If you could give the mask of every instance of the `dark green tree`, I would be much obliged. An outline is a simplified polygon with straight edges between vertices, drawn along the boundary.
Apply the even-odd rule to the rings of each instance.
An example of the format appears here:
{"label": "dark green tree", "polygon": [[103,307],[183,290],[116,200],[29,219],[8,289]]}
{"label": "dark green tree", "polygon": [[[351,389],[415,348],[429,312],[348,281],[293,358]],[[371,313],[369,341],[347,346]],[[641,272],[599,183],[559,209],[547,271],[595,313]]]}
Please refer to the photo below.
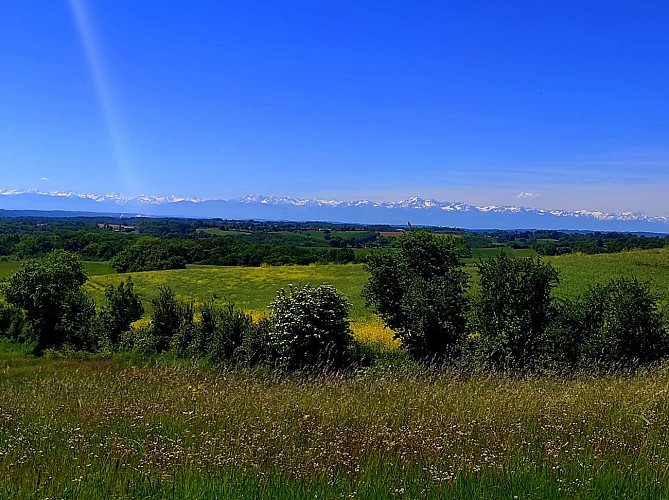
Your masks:
{"label": "dark green tree", "polygon": [[484,339],[489,362],[495,367],[516,370],[527,370],[536,367],[543,352],[543,338],[546,326],[550,323],[553,300],[551,294],[552,289],[558,282],[558,273],[550,264],[539,259],[535,260],[530,258],[519,259],[511,258],[503,253],[496,257],[477,263],[480,287],[474,316],[477,329]]}
{"label": "dark green tree", "polygon": [[93,348],[94,342],[90,330],[95,312],[93,302],[87,297],[82,288],[87,279],[82,262],[75,254],[62,250],[55,250],[40,260],[29,260],[9,280],[5,287],[5,294],[7,302],[24,310],[29,327],[36,343],[35,352],[41,353],[48,348],[56,348],[69,344],[76,348]]}
{"label": "dark green tree", "polygon": [[239,309],[232,303],[228,303],[222,306],[217,306],[210,302],[205,302],[200,308],[200,315],[201,319],[198,325],[193,339],[188,348],[188,353],[195,357],[206,358],[216,363],[237,361],[238,355],[238,350],[241,346],[244,338],[249,335],[253,328],[252,316]]}
{"label": "dark green tree", "polygon": [[584,363],[603,363],[608,366],[629,367],[651,363],[665,357],[669,352],[667,333],[664,328],[661,314],[658,309],[658,298],[652,293],[648,283],[639,281],[635,278],[621,278],[611,280],[606,284],[593,285],[585,293],[583,299],[586,345],[583,353]]}
{"label": "dark green tree", "polygon": [[115,256],[110,262],[111,267],[120,273],[170,269],[181,269],[185,268],[187,262],[186,255],[190,245],[183,242],[176,242],[150,237],[140,237],[133,245],[129,246]]}
{"label": "dark green tree", "polygon": [[144,312],[144,308],[139,297],[134,291],[134,285],[129,277],[127,280],[122,282],[116,287],[112,285],[108,286],[105,293],[107,304],[101,308],[99,315],[99,319],[102,329],[102,334],[109,342],[112,346],[116,346],[119,342],[122,334],[130,329],[131,323],[141,318]]}
{"label": "dark green tree", "polygon": [[23,310],[16,306],[0,302],[0,336],[6,337],[16,341],[22,340],[23,332],[23,327],[25,320],[25,316]]}
{"label": "dark green tree", "polygon": [[465,295],[468,285],[469,277],[462,268],[461,247],[453,238],[434,235],[424,229],[412,229],[399,237],[396,243],[397,251],[379,252],[369,256],[366,267],[371,276],[363,291],[367,304],[374,306],[387,326],[395,331],[395,335],[415,358],[444,360],[455,355],[458,347],[465,334],[468,301]]}
{"label": "dark green tree", "polygon": [[[159,286],[159,295],[152,300],[153,312],[151,316],[151,323],[155,344],[155,351],[159,353],[164,351],[170,348],[174,336],[178,333],[183,333],[184,329],[189,328],[193,323],[193,316],[194,312],[193,303],[185,304],[178,300],[174,292],[169,287]],[[184,349],[189,343],[191,339],[184,339],[177,342],[184,345],[178,346],[178,350]]]}

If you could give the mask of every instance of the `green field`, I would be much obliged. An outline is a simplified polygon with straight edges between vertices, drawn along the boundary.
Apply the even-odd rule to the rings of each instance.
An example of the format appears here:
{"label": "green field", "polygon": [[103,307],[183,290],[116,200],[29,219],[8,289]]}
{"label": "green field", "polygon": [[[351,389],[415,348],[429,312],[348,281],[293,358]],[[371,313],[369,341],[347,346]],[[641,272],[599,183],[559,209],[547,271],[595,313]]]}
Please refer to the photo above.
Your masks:
{"label": "green field", "polygon": [[537,255],[536,251],[529,248],[515,249],[508,247],[498,247],[494,248],[472,248],[472,257],[465,260],[468,262],[475,262],[479,259],[484,259],[494,257],[503,252],[510,256],[513,256],[518,258],[529,257],[536,257]]}
{"label": "green field", "polygon": [[172,363],[164,365],[139,365],[119,360],[37,359],[15,352],[6,344],[0,347],[0,497],[5,498],[278,498],[438,499],[445,498],[665,498],[669,497],[669,372],[666,368],[633,376],[561,379],[511,379],[501,376],[476,376],[466,379],[444,372],[437,373],[408,367],[391,370],[379,368],[349,377],[311,379],[279,378],[254,371],[201,369]]}
{"label": "green field", "polygon": [[221,304],[228,299],[248,311],[265,311],[268,305],[275,297],[278,290],[289,285],[300,286],[307,284],[315,285],[327,283],[335,286],[352,301],[351,316],[355,319],[369,318],[373,313],[365,307],[360,291],[368,276],[362,266],[350,264],[342,265],[329,264],[325,265],[260,267],[189,266],[184,270],[159,271],[99,276],[92,276],[86,286],[97,301],[102,301],[105,288],[110,284],[116,284],[130,275],[146,307],[150,305],[150,300],[157,295],[159,285],[170,286],[181,300],[192,300],[198,303],[213,299]]}
{"label": "green field", "polygon": [[6,261],[0,262],[0,280],[10,277],[13,274],[22,266],[23,262],[19,261],[13,261],[9,260],[11,261]]}
{"label": "green field", "polygon": [[[212,299],[218,302],[229,300],[250,311],[265,311],[268,304],[276,295],[276,291],[291,284],[297,286],[326,283],[333,285],[346,295],[352,304],[351,316],[354,321],[365,322],[373,319],[374,313],[366,307],[360,293],[368,277],[362,264],[328,265],[243,267],[191,266],[184,270],[141,272],[129,274],[146,306],[157,293],[159,285],[169,286],[175,291],[180,299],[201,302]],[[561,281],[555,292],[558,297],[574,298],[584,291],[590,283],[607,281],[611,278],[621,276],[634,277],[651,283],[652,289],[666,300],[665,294],[669,288],[669,248],[598,255],[570,255],[546,258],[558,269]],[[119,274],[91,276],[86,286],[97,301],[102,301],[105,288],[110,284],[117,284],[128,275]],[[474,261],[470,261],[467,268],[474,278],[474,285],[476,274]]]}
{"label": "green field", "polygon": [[564,297],[573,297],[581,293],[591,283],[598,282],[602,283],[619,276],[635,277],[643,281],[649,281],[656,292],[663,295],[669,292],[669,248],[662,249],[641,250],[610,254],[590,255],[576,254],[545,258],[559,270],[561,282],[556,289],[556,295]]}

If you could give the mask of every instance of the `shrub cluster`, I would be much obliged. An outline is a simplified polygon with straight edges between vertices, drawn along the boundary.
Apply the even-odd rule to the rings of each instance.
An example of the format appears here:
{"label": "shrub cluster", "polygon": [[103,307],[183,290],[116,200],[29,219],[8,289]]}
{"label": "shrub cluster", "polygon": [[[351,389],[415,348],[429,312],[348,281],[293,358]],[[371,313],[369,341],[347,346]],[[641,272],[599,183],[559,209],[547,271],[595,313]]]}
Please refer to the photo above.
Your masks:
{"label": "shrub cluster", "polygon": [[83,291],[83,285],[87,279],[82,263],[75,254],[62,250],[56,250],[41,260],[29,260],[3,286],[6,303],[0,309],[0,332],[13,339],[34,343],[34,353],[40,354],[49,349],[67,348],[92,351],[117,344],[121,332],[129,328],[131,323],[143,315],[143,306],[133,291],[133,283],[129,280],[116,287],[111,286],[106,290],[107,304],[97,313],[93,300]]}
{"label": "shrub cluster", "polygon": [[[632,369],[665,359],[669,354],[669,336],[655,296],[647,283],[631,278],[612,279],[607,284],[594,284],[574,301],[558,300],[552,294],[559,277],[552,265],[539,259],[513,259],[504,254],[478,263],[479,287],[474,297],[469,294],[469,276],[463,269],[458,245],[449,237],[435,236],[424,230],[411,230],[400,237],[395,252],[374,254],[367,265],[371,277],[363,293],[416,361],[445,363],[465,369],[500,370],[518,374],[579,369]],[[218,306],[209,301],[199,306],[179,300],[171,289],[163,286],[153,300],[150,323],[132,326],[145,312],[130,280],[106,290],[106,303],[98,312],[82,286],[87,278],[77,256],[58,249],[40,261],[29,261],[3,285],[6,303],[0,303],[0,334],[17,341],[33,343],[37,355],[48,349],[101,350],[133,350],[149,356],[169,352],[182,358],[204,359],[217,364],[267,365],[285,371],[337,368],[347,365],[360,350],[353,340],[348,320],[350,304],[334,287],[326,286],[281,289],[269,307],[271,314],[258,320],[231,304]]]}
{"label": "shrub cluster", "polygon": [[280,290],[276,298],[270,305],[271,314],[254,322],[251,315],[239,310],[231,302],[221,307],[208,302],[197,308],[193,304],[180,301],[168,287],[161,287],[158,296],[152,301],[153,311],[149,325],[129,331],[124,342],[124,347],[149,355],[170,351],[178,357],[207,360],[217,364],[243,364],[249,366],[265,364],[283,371],[306,370],[329,367],[338,368],[348,363],[352,337],[347,318],[349,307],[347,300],[332,285],[308,286],[298,289]]}
{"label": "shrub cluster", "polygon": [[169,351],[179,357],[208,360],[215,363],[267,364],[286,371],[331,367],[338,368],[349,362],[349,352],[353,344],[352,335],[347,318],[351,304],[334,287],[327,285],[281,290],[270,306],[270,316],[256,320],[230,303],[220,307],[209,301],[196,308],[193,303],[180,301],[171,289],[160,286],[158,295],[152,300],[152,312],[149,324],[133,326],[134,322],[142,317],[144,310],[132,282],[128,280],[106,290],[106,302],[97,313],[93,301],[82,288],[87,278],[80,260],[75,254],[58,249],[43,259],[28,261],[4,286],[6,303],[0,303],[0,334],[17,341],[33,342],[36,355],[48,349],[97,350],[133,350],[146,355],[156,355]]}
{"label": "shrub cluster", "polygon": [[539,259],[514,259],[503,254],[478,263],[479,291],[472,299],[467,295],[468,281],[453,243],[422,230],[412,230],[399,237],[397,253],[375,254],[366,265],[371,277],[363,292],[369,305],[373,305],[413,357],[454,364],[466,368],[479,368],[520,373],[543,371],[563,371],[578,368],[632,368],[664,359],[669,353],[669,337],[658,308],[658,297],[653,295],[648,284],[632,278],[612,279],[608,284],[594,284],[576,301],[559,301],[551,294],[559,275],[550,264]]}

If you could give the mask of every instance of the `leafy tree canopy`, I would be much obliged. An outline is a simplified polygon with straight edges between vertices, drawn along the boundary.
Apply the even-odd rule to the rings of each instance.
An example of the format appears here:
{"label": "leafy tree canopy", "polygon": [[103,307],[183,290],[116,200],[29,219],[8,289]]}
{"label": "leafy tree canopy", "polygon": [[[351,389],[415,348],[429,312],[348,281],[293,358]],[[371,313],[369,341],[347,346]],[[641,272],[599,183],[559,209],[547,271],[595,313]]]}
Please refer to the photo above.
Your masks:
{"label": "leafy tree canopy", "polygon": [[29,260],[9,280],[5,287],[5,294],[7,302],[23,309],[37,343],[36,351],[41,352],[47,348],[60,346],[65,343],[73,343],[77,347],[85,347],[85,336],[81,329],[86,327],[95,313],[94,305],[81,288],[87,278],[82,262],[75,254],[62,250],[55,250],[40,260]]}
{"label": "leafy tree canopy", "polygon": [[452,237],[436,236],[424,229],[413,229],[398,237],[396,252],[381,252],[370,255],[365,268],[370,272],[369,280],[363,291],[367,304],[375,307],[387,326],[395,331],[397,336],[415,358],[443,358],[453,354],[465,332],[468,302],[465,295],[468,285],[468,275],[462,270],[461,247]]}

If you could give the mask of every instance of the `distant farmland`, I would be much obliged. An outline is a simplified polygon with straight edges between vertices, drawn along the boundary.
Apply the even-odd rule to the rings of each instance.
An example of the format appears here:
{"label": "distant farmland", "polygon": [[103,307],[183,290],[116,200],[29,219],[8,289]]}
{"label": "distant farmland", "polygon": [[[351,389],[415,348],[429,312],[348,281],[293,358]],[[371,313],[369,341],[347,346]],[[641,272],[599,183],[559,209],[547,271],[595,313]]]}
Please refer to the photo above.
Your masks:
{"label": "distant farmland", "polygon": [[[361,264],[327,265],[259,267],[190,266],[184,270],[142,272],[125,275],[114,274],[91,276],[86,288],[91,292],[97,301],[102,301],[104,290],[109,284],[117,284],[127,276],[131,277],[146,306],[150,309],[150,301],[157,293],[158,285],[170,286],[180,299],[198,302],[213,299],[218,302],[231,301],[246,310],[260,312],[264,311],[279,289],[291,285],[298,286],[326,283],[333,285],[346,295],[352,304],[351,317],[354,322],[365,323],[373,320],[375,316],[373,311],[366,307],[360,293],[369,276]],[[561,280],[555,291],[556,296],[564,298],[575,298],[592,283],[603,282],[618,276],[636,277],[641,280],[649,281],[653,290],[662,295],[669,289],[669,249],[658,249],[597,255],[582,255],[578,254],[544,258],[555,266],[559,272]],[[481,258],[493,256],[502,251],[510,251],[518,257],[535,255],[532,250],[524,249],[517,250],[484,249],[480,253]],[[467,269],[473,276],[473,293],[476,288],[476,258],[467,259]]]}

